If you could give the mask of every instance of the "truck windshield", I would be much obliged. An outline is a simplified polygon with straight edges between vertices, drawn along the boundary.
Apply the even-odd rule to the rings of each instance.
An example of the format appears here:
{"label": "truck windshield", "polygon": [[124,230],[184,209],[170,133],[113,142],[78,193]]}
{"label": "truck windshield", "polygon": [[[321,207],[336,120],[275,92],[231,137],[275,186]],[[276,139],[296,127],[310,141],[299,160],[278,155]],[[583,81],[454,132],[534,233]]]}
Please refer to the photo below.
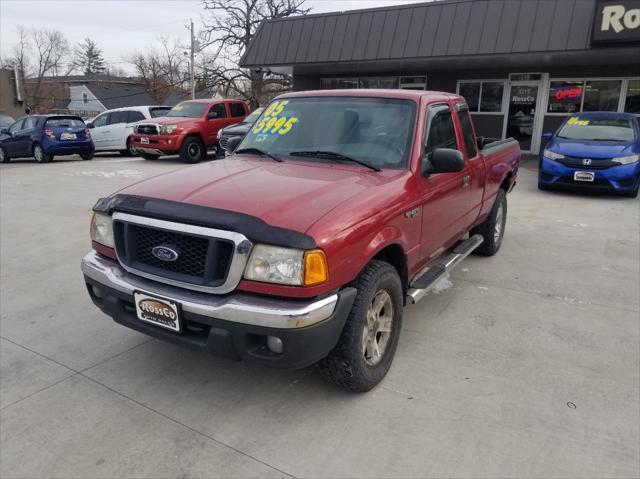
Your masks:
{"label": "truck windshield", "polygon": [[407,167],[416,114],[416,105],[414,101],[397,99],[354,97],[303,97],[277,100],[269,105],[238,147],[238,151],[255,148],[277,156],[304,161],[317,161],[346,162],[353,164],[362,163],[375,169],[402,169]]}
{"label": "truck windshield", "polygon": [[579,140],[586,141],[600,141],[629,142],[634,141],[635,134],[630,120],[625,118],[598,118],[586,116],[575,116],[570,118],[560,130],[556,136],[561,139]]}
{"label": "truck windshield", "polygon": [[168,112],[166,114],[167,117],[179,117],[198,118],[202,117],[203,114],[208,105],[207,103],[193,102],[182,102],[175,106]]}

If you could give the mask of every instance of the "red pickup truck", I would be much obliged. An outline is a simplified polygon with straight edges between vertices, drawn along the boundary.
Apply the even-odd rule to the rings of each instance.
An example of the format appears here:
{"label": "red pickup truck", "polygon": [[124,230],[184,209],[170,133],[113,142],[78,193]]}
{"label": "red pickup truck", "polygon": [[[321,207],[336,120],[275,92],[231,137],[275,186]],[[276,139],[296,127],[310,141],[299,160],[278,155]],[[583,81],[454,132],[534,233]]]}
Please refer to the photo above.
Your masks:
{"label": "red pickup truck", "polygon": [[250,111],[245,102],[237,100],[208,99],[202,100],[183,101],[174,107],[163,117],[154,118],[153,121],[143,121],[135,125],[132,140],[133,147],[146,159],[151,160],[156,159],[163,155],[179,154],[180,158],[187,163],[196,163],[207,158],[207,148],[218,148],[218,131],[226,127],[243,121]]}
{"label": "red pickup truck", "polygon": [[283,368],[298,368],[317,363],[321,372],[339,386],[352,391],[368,391],[386,375],[398,344],[404,303],[417,301],[471,252],[491,256],[499,250],[504,237],[508,193],[514,186],[521,156],[517,141],[476,139],[465,99],[448,93],[389,90],[342,90],[292,93],[277,98],[266,109],[244,139],[237,139],[233,156],[145,180],[97,202],[91,225],[93,251],[82,259],[82,269],[92,301],[117,322],[157,338],[210,351],[215,354]]}

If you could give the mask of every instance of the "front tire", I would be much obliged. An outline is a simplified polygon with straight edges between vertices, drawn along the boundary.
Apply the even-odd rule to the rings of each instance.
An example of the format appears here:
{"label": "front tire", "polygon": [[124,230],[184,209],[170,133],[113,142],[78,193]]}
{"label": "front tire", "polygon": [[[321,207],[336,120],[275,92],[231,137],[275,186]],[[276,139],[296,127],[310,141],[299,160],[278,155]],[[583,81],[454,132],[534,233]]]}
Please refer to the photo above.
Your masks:
{"label": "front tire", "polygon": [[4,163],[8,163],[10,161],[10,157],[6,154],[6,152],[3,147],[0,147],[0,162]]}
{"label": "front tire", "polygon": [[41,145],[36,143],[33,148],[33,155],[36,161],[40,163],[45,163],[50,162],[54,155],[50,155],[45,152]]}
{"label": "front tire", "polygon": [[80,154],[80,156],[82,160],[87,161],[93,159],[94,155],[94,153],[92,152],[90,153],[86,153]]}
{"label": "front tire", "polygon": [[389,369],[396,351],[402,323],[403,291],[400,278],[394,267],[384,261],[372,260],[357,279],[357,294],[337,345],[329,354],[317,364],[319,370],[325,378],[344,389],[354,392],[363,392],[371,390],[384,378]]}
{"label": "front tire", "polygon": [[193,136],[185,139],[180,150],[179,156],[183,162],[191,164],[200,162],[202,160],[206,157],[206,149],[204,144],[198,137]]}
{"label": "front tire", "polygon": [[492,256],[496,254],[500,248],[503,240],[507,214],[507,203],[506,194],[503,189],[499,189],[492,209],[487,219],[481,224],[471,230],[470,235],[479,234],[483,237],[483,242],[479,247],[474,250],[474,253],[483,256]]}

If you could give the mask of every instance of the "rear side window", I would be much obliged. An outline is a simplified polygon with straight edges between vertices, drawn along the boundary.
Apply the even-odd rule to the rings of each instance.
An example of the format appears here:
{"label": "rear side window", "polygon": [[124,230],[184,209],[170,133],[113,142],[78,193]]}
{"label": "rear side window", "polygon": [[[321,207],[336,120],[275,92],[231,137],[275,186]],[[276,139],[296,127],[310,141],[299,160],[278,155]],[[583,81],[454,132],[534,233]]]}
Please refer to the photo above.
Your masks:
{"label": "rear side window", "polygon": [[224,118],[228,117],[227,116],[225,105],[222,103],[214,105],[210,110],[210,113],[215,112],[217,113],[217,119]]}
{"label": "rear side window", "polygon": [[113,124],[126,123],[128,118],[128,113],[130,112],[124,111],[117,111],[111,113],[110,122],[110,124]]}
{"label": "rear side window", "polygon": [[454,125],[452,119],[451,111],[449,107],[445,107],[437,112],[431,121],[425,144],[425,155],[429,155],[434,149],[441,148],[446,148],[457,149],[457,141],[456,141]]}
{"label": "rear side window", "polygon": [[137,111],[129,111],[128,113],[128,117],[127,122],[130,123],[137,122],[145,119],[144,115],[141,112]]}
{"label": "rear side window", "polygon": [[80,127],[84,126],[83,120],[79,118],[69,117],[53,117],[55,118],[50,118],[46,120],[45,126],[54,127]]}
{"label": "rear side window", "polygon": [[158,107],[156,108],[151,108],[150,111],[151,118],[155,118],[165,116],[167,112],[171,110],[171,107]]}
{"label": "rear side window", "polygon": [[232,103],[228,106],[230,106],[230,110],[232,118],[233,117],[242,117],[246,115],[245,108],[244,110],[244,105],[240,103]]}
{"label": "rear side window", "polygon": [[463,137],[464,142],[468,157],[472,158],[476,156],[477,152],[470,115],[467,108],[464,108],[458,112],[458,115],[460,120]]}

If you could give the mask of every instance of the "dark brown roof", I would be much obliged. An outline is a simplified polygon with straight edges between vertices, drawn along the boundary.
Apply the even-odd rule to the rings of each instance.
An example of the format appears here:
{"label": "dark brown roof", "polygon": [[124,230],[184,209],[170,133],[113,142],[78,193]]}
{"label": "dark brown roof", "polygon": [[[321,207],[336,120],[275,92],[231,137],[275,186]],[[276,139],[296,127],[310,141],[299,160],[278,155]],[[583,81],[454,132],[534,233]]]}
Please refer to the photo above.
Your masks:
{"label": "dark brown roof", "polygon": [[285,18],[262,23],[241,61],[242,67],[254,67],[303,64],[444,57],[473,55],[545,52],[588,49],[596,0],[446,0],[426,3]]}

